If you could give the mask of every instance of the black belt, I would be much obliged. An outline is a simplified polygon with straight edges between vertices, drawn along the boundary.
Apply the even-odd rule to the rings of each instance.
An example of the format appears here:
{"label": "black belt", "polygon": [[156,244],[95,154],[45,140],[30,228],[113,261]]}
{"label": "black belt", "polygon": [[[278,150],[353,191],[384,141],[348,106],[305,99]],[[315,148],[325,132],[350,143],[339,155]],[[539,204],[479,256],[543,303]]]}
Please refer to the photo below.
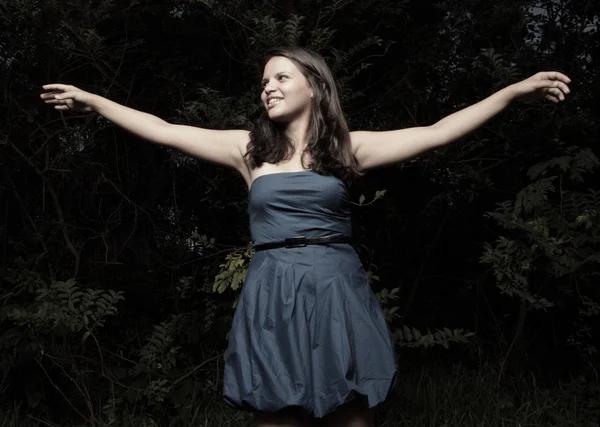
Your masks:
{"label": "black belt", "polygon": [[303,236],[296,237],[288,238],[283,241],[256,245],[253,248],[257,251],[284,247],[287,248],[293,248],[304,247],[308,245],[316,245],[332,243],[353,243],[354,239],[349,236],[335,236],[311,238],[307,238]]}

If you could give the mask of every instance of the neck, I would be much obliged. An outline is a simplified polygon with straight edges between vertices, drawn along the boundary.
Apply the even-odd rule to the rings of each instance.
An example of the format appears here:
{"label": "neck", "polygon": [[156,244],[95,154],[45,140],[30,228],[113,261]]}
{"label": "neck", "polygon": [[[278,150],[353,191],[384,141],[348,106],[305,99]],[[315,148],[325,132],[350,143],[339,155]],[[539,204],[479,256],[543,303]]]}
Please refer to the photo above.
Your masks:
{"label": "neck", "polygon": [[288,124],[286,128],[285,133],[291,140],[296,150],[301,150],[307,147],[309,141],[308,140],[309,118],[307,117],[293,121]]}

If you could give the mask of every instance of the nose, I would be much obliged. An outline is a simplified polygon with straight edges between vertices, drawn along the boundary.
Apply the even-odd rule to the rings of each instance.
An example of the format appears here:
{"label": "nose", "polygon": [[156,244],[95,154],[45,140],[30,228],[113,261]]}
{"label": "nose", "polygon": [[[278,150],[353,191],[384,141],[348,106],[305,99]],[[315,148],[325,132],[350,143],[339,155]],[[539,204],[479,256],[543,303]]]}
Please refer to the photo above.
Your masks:
{"label": "nose", "polygon": [[273,92],[277,91],[276,90],[271,84],[267,84],[264,89],[265,92],[267,96]]}

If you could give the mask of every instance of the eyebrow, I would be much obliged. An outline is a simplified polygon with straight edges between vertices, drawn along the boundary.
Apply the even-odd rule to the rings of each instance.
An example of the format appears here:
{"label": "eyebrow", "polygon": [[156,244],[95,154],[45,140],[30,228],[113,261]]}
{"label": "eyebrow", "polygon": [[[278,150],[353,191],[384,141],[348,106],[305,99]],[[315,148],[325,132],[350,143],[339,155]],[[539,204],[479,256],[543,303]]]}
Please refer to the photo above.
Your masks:
{"label": "eyebrow", "polygon": [[[276,79],[278,77],[279,77],[284,74],[292,74],[292,73],[287,71],[283,71],[275,74]],[[268,79],[264,78],[261,81],[261,85],[262,85],[268,82]]]}

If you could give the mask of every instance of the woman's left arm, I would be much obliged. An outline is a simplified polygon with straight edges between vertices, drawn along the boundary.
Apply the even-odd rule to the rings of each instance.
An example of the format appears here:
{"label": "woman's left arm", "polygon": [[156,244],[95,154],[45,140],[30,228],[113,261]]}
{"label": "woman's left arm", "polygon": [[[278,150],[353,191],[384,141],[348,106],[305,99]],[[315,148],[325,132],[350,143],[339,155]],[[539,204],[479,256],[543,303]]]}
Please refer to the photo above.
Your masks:
{"label": "woman's left arm", "polygon": [[447,144],[461,138],[479,127],[499,113],[511,103],[517,100],[527,101],[541,99],[546,99],[555,103],[562,102],[570,91],[568,85],[571,81],[566,75],[558,72],[540,72],[527,79],[509,86],[497,92],[485,99],[464,109],[450,115],[430,126],[409,128],[391,131],[375,132],[361,131],[351,132],[352,148],[362,170],[400,162],[420,154],[425,151]]}

